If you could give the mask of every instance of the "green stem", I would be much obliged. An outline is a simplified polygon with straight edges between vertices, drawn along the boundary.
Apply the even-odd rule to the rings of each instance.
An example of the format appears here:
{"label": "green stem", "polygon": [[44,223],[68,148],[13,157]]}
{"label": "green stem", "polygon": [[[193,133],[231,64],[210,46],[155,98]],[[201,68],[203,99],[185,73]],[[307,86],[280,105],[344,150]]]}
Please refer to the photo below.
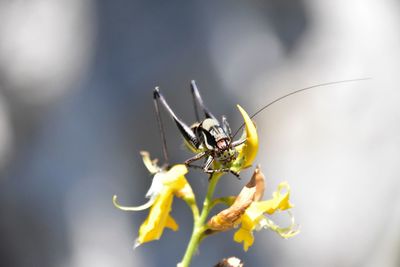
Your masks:
{"label": "green stem", "polygon": [[202,238],[204,232],[207,228],[205,225],[208,215],[212,207],[212,197],[214,193],[217,184],[219,180],[223,173],[215,173],[211,176],[207,192],[205,199],[203,203],[203,207],[200,216],[196,220],[195,218],[194,226],[191,238],[187,247],[186,251],[182,260],[178,265],[178,267],[187,267],[189,266],[194,253],[196,252]]}
{"label": "green stem", "polygon": [[235,200],[236,198],[236,196],[229,196],[227,197],[222,197],[214,199],[211,204],[211,210],[215,206],[219,204],[224,204],[228,206],[231,206]]}
{"label": "green stem", "polygon": [[185,200],[189,207],[191,208],[193,215],[194,222],[198,220],[199,216],[199,211],[198,207],[194,198],[193,199]]}

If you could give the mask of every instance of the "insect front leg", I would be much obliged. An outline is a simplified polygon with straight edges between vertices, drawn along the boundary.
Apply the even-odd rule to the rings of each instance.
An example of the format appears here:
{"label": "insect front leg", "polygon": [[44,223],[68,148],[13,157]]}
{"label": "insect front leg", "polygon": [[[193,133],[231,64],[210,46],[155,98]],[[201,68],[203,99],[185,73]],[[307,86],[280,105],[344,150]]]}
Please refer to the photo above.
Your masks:
{"label": "insect front leg", "polygon": [[206,162],[203,168],[204,172],[211,174],[216,173],[221,173],[223,172],[228,173],[228,172],[232,174],[238,178],[239,179],[240,179],[239,175],[240,174],[234,171],[229,168],[211,169],[210,170],[211,165],[214,160],[215,159],[211,156],[210,155]]}

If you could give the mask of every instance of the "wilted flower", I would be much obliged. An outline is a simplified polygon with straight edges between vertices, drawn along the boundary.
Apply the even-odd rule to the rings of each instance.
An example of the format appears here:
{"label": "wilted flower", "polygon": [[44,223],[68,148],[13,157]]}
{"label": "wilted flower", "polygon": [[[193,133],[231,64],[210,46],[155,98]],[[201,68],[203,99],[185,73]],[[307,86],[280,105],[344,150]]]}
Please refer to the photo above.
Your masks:
{"label": "wilted flower", "polygon": [[158,240],[161,236],[165,227],[169,228],[175,231],[178,230],[178,225],[170,214],[174,196],[182,198],[186,201],[193,202],[195,201],[193,192],[184,175],[188,172],[186,166],[182,164],[173,165],[168,171],[157,166],[157,160],[151,160],[149,154],[146,152],[142,152],[143,161],[150,173],[154,175],[152,183],[146,195],[149,201],[143,205],[136,207],[128,207],[122,206],[117,203],[117,196],[113,195],[113,202],[116,207],[122,210],[129,211],[136,211],[151,208],[148,216],[139,229],[139,235],[136,241],[135,247],[141,244],[155,240]]}
{"label": "wilted flower", "polygon": [[[294,219],[291,215],[291,226],[283,228],[274,223],[271,219],[270,219],[263,215],[266,213],[270,215],[278,211],[283,211],[291,208],[294,206],[289,202],[290,190],[289,185],[285,182],[279,184],[277,191],[273,193],[273,198],[269,200],[257,202],[253,202],[246,210],[241,218],[241,226],[234,236],[234,240],[239,243],[243,242],[244,250],[247,251],[254,241],[253,231],[262,229],[263,228],[267,228],[272,230],[284,238],[289,238],[295,235],[299,232],[294,223]],[[283,189],[287,192],[282,193]]]}
{"label": "wilted flower", "polygon": [[213,217],[208,221],[207,225],[211,230],[216,231],[225,231],[233,228],[239,223],[242,216],[245,212],[248,207],[255,201],[259,200],[262,196],[264,191],[264,183],[265,179],[258,166],[254,172],[250,180],[244,188],[243,188],[230,207],[222,211]]}
{"label": "wilted flower", "polygon": [[[271,219],[267,218],[264,214],[272,214],[278,211],[282,211],[290,209],[294,206],[289,202],[290,188],[286,182],[279,184],[277,191],[273,193],[273,198],[265,201],[259,201],[262,197],[264,189],[264,176],[258,167],[257,167],[250,181],[242,190],[232,205],[211,218],[207,225],[212,231],[223,231],[231,229],[239,225],[241,226],[234,235],[234,240],[239,243],[243,242],[244,250],[247,251],[254,241],[253,230],[259,230],[263,228],[268,228],[274,231],[284,238],[288,238],[293,236],[298,233],[292,217],[292,223],[288,228],[283,228],[275,224]],[[283,193],[284,189],[287,192]]]}

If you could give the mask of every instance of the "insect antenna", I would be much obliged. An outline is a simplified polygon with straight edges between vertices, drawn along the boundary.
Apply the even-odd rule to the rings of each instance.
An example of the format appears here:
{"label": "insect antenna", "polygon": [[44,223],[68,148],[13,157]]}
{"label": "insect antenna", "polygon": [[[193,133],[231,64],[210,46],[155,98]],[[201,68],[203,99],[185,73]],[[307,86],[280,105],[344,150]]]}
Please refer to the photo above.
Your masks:
{"label": "insect antenna", "polygon": [[[276,99],[264,106],[259,109],[252,115],[249,117],[252,119],[260,113],[272,105],[292,95],[302,92],[312,89],[325,86],[342,83],[353,82],[367,80],[368,80],[372,79],[368,77],[366,78],[350,79],[324,83],[306,87],[292,92],[284,95]],[[238,134],[240,130],[244,127],[245,123],[242,123],[240,127],[237,129],[232,137],[232,140]]]}

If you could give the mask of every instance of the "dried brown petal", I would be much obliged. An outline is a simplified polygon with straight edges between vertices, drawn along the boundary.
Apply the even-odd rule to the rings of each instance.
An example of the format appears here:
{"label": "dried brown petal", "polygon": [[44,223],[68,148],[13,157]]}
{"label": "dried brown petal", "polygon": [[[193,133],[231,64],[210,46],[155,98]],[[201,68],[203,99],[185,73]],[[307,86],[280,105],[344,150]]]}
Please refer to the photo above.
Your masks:
{"label": "dried brown petal", "polygon": [[210,219],[207,225],[212,230],[220,231],[224,231],[234,228],[235,224],[239,222],[240,218],[253,201],[258,200],[262,197],[264,189],[264,176],[261,171],[259,167],[257,166],[250,180],[246,185],[241,191],[232,205],[228,208],[222,211]]}
{"label": "dried brown petal", "polygon": [[264,193],[265,187],[265,177],[262,172],[259,165],[258,165],[253,173],[252,180],[254,176],[254,180],[256,185],[256,192],[254,197],[254,201],[258,201],[262,199]]}

